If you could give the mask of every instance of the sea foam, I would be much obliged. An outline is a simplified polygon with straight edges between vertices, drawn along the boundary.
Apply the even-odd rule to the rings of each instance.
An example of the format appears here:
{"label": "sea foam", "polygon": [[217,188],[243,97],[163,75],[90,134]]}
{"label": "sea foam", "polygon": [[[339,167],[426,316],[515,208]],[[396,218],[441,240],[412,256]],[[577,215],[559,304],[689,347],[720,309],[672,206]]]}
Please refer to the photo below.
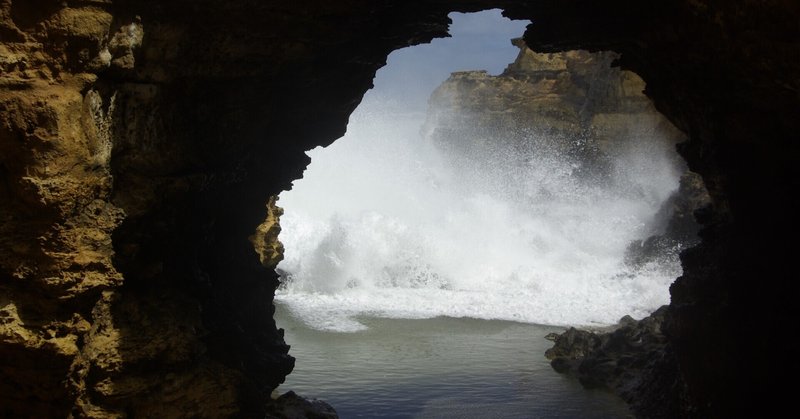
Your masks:
{"label": "sea foam", "polygon": [[[668,153],[673,152],[655,133],[628,143],[633,145],[616,156],[611,177],[599,183],[583,180],[574,174],[575,164],[554,149],[533,149],[525,156],[503,153],[488,153],[473,165],[447,158],[420,131],[425,114],[397,112],[376,96],[369,96],[352,117],[347,135],[329,147],[311,151],[312,164],[293,190],[282,194],[279,204],[287,210],[281,220],[286,258],[279,266],[285,277],[276,297],[313,328],[352,332],[363,328],[358,316],[421,318],[444,316],[510,320],[551,325],[602,325],[614,323],[625,314],[640,318],[669,301],[668,285],[682,272],[676,252],[666,252],[661,259],[635,268],[624,264],[624,253],[631,242],[652,233],[653,216],[678,185],[679,173]],[[547,144],[540,137],[530,144]]]}

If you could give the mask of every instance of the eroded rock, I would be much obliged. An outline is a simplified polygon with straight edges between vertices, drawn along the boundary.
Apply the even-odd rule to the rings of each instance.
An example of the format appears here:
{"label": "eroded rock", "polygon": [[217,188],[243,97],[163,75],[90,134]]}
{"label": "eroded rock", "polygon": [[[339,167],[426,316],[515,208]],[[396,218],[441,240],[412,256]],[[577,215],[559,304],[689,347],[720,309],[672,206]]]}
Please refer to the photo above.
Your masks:
{"label": "eroded rock", "polygon": [[303,398],[292,391],[289,391],[274,399],[271,403],[267,419],[336,419],[339,417],[334,408],[325,402],[319,400]]}
{"label": "eroded rock", "polygon": [[637,416],[670,418],[680,416],[682,410],[686,410],[685,385],[680,377],[676,360],[661,329],[668,306],[662,306],[651,315],[638,321],[626,316],[609,331],[591,331],[572,328],[561,334],[552,334],[547,337],[556,344],[545,353],[555,371],[575,376],[587,388],[607,388],[618,394],[630,404]]}
{"label": "eroded rock", "polygon": [[267,216],[264,222],[257,227],[256,232],[250,239],[256,251],[259,255],[260,260],[263,265],[270,268],[275,268],[279,262],[283,259],[284,248],[278,237],[281,230],[280,224],[280,217],[283,213],[283,209],[276,204],[278,197],[273,195],[267,203]]}
{"label": "eroded rock", "polygon": [[[555,53],[535,53],[528,48],[522,39],[514,39],[513,44],[520,48],[518,56],[501,75],[493,76],[484,71],[465,71],[453,73],[431,96],[428,117],[424,131],[451,159],[463,155],[469,156],[471,164],[480,164],[482,155],[500,150],[517,150],[517,156],[503,156],[509,160],[523,159],[534,149],[562,155],[576,166],[573,175],[595,182],[601,182],[609,176],[615,156],[625,151],[631,144],[645,138],[656,138],[668,150],[686,137],[663,117],[644,94],[645,82],[635,74],[612,67],[616,54],[609,52],[592,52],[577,50]],[[674,166],[685,166],[675,157]]]}
{"label": "eroded rock", "polygon": [[[679,187],[663,204],[655,216],[656,224],[653,229],[656,233],[643,240],[635,240],[627,248],[625,258],[626,263],[635,267],[639,267],[649,262],[653,262],[666,255],[684,250],[700,243],[699,233],[704,212],[709,212],[711,202],[704,184],[699,175],[687,170],[681,177]],[[700,220],[694,215],[700,212]]]}

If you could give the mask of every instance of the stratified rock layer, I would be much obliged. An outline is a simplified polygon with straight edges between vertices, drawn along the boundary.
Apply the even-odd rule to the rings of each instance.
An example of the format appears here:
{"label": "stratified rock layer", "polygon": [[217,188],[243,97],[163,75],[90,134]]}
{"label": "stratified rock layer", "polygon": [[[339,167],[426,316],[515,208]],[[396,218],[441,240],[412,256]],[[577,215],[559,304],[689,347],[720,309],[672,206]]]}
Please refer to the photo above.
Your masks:
{"label": "stratified rock layer", "polygon": [[536,150],[544,150],[550,155],[559,155],[575,166],[574,175],[596,183],[607,180],[615,158],[635,142],[645,140],[656,145],[651,152],[674,158],[675,170],[685,169],[685,165],[671,150],[686,137],[660,114],[644,94],[645,82],[635,74],[612,67],[616,54],[608,52],[591,52],[579,50],[556,53],[535,53],[528,48],[521,38],[512,42],[520,49],[518,57],[501,75],[493,76],[484,71],[465,71],[454,73],[432,94],[425,130],[430,139],[451,158],[467,157],[470,165],[480,165],[487,153],[515,150],[518,156],[508,156],[507,160],[532,158]]}
{"label": "stratified rock layer", "polygon": [[610,52],[592,52],[577,50],[555,53],[536,53],[530,50],[521,38],[512,41],[520,50],[517,59],[499,76],[492,76],[483,71],[465,71],[455,73],[436,90],[430,100],[431,109],[428,123],[442,142],[462,143],[481,138],[468,130],[483,130],[489,133],[501,132],[516,141],[525,141],[538,135],[545,136],[557,146],[569,148],[580,138],[602,152],[607,152],[617,143],[655,134],[674,145],[686,138],[660,114],[644,94],[645,83],[638,75],[611,66],[618,55]]}
{"label": "stratified rock layer", "polygon": [[799,348],[781,338],[795,307],[792,232],[798,229],[797,175],[800,92],[800,5],[790,0],[563,1],[441,0],[426,2],[348,0],[333,2],[308,0],[286,3],[251,0],[0,0],[0,375],[0,412],[7,417],[187,417],[264,416],[268,395],[291,369],[293,361],[273,320],[271,298],[277,282],[275,274],[261,264],[249,238],[266,217],[265,203],[297,178],[308,161],[301,151],[329,143],[342,134],[348,117],[391,50],[445,35],[448,12],[502,7],[509,16],[534,20],[524,37],[531,49],[542,52],[576,49],[617,51],[620,65],[641,75],[657,108],[691,138],[681,150],[693,171],[701,174],[713,201],[699,247],[683,254],[684,274],[674,285],[664,328],[688,390],[688,412],[701,417],[731,417],[791,402],[777,377],[795,374],[791,362]]}

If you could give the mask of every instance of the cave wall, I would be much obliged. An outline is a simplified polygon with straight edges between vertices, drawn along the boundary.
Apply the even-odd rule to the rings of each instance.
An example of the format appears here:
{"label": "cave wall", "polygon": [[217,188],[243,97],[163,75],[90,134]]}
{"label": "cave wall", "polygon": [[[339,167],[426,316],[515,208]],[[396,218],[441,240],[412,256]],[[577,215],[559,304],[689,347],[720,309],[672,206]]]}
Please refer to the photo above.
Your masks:
{"label": "cave wall", "polygon": [[51,417],[67,416],[106,417],[125,416],[188,417],[263,416],[264,402],[294,364],[272,318],[276,273],[261,264],[274,262],[274,226],[260,224],[277,210],[266,207],[269,197],[287,188],[309,162],[303,151],[342,136],[349,116],[392,49],[444,35],[447,19],[443,8],[419,23],[408,6],[354,2],[302,2],[291,6],[260,1],[97,1],[7,0],[0,3],[2,50],[0,160],[2,251],[0,258],[0,337],[0,415]]}
{"label": "cave wall", "polygon": [[272,318],[276,274],[261,264],[250,238],[269,213],[266,202],[300,176],[308,160],[302,151],[341,137],[349,116],[392,50],[446,35],[447,12],[502,7],[510,17],[532,19],[524,40],[533,50],[545,52],[579,48],[621,52],[620,65],[641,75],[657,108],[691,138],[681,149],[691,168],[702,175],[714,203],[713,210],[700,214],[705,226],[702,246],[683,255],[684,274],[673,286],[666,331],[689,389],[684,412],[699,416],[726,416],[784,395],[771,383],[785,372],[797,345],[782,343],[776,332],[791,319],[791,277],[781,273],[794,252],[786,232],[795,227],[800,74],[799,5],[789,0],[676,0],[660,2],[565,0],[560,1],[442,0],[423,2],[350,0],[331,2],[308,0],[286,3],[251,0],[0,0],[0,347],[0,414],[15,417],[262,416],[271,390],[291,371],[294,362]]}
{"label": "cave wall", "polygon": [[[684,411],[696,417],[738,417],[744,415],[762,415],[788,403],[787,390],[776,383],[778,377],[795,372],[795,367],[783,363],[797,352],[797,344],[782,342],[781,332],[791,321],[794,296],[792,280],[785,275],[795,247],[784,232],[796,228],[798,203],[794,196],[798,179],[790,161],[797,161],[800,107],[798,103],[800,36],[800,4],[780,1],[694,1],[633,5],[610,17],[602,12],[603,2],[573,2],[580,17],[561,21],[554,5],[524,37],[533,50],[555,50],[579,44],[587,48],[612,49],[621,53],[620,65],[637,73],[648,83],[645,91],[660,111],[690,136],[690,142],[678,148],[692,170],[701,174],[712,199],[714,209],[697,214],[706,226],[701,233],[703,244],[682,254],[684,273],[671,287],[671,301],[664,328],[689,391]],[[542,19],[551,12],[554,18]]]}

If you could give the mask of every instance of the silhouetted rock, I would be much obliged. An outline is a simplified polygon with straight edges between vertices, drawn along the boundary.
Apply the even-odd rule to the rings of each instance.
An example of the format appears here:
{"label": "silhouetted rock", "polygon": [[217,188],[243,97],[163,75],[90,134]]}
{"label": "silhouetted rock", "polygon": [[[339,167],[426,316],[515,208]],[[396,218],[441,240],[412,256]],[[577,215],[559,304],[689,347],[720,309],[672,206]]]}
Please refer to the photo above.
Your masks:
{"label": "silhouetted rock", "polygon": [[552,361],[552,365],[555,370],[559,372],[567,372],[574,367],[573,361],[581,359],[594,352],[602,343],[602,339],[596,334],[591,332],[579,330],[575,328],[569,328],[567,331],[559,335],[554,333],[547,335],[546,338],[555,342],[555,346],[546,351],[545,356]]}
{"label": "silhouetted rock", "polygon": [[291,390],[275,399],[268,405],[269,412],[264,419],[336,419],[339,417],[334,408],[324,401],[313,399],[307,399],[298,395]]}
{"label": "silhouetted rock", "polygon": [[545,354],[557,372],[575,375],[586,388],[608,388],[630,403],[637,415],[644,417],[675,417],[685,402],[679,398],[685,392],[677,371],[677,365],[661,329],[668,306],[663,306],[647,317],[637,321],[628,316],[623,317],[616,326],[607,331],[589,331],[572,328],[561,334],[552,334],[545,337],[556,342]]}
{"label": "silhouetted rock", "polygon": [[676,253],[700,243],[699,233],[701,225],[694,215],[697,211],[706,208],[710,205],[710,198],[700,176],[688,170],[681,177],[679,187],[664,203],[655,217],[656,221],[654,229],[656,233],[643,240],[634,240],[627,248],[625,258],[627,264],[639,267],[649,262],[657,262],[660,257]]}

